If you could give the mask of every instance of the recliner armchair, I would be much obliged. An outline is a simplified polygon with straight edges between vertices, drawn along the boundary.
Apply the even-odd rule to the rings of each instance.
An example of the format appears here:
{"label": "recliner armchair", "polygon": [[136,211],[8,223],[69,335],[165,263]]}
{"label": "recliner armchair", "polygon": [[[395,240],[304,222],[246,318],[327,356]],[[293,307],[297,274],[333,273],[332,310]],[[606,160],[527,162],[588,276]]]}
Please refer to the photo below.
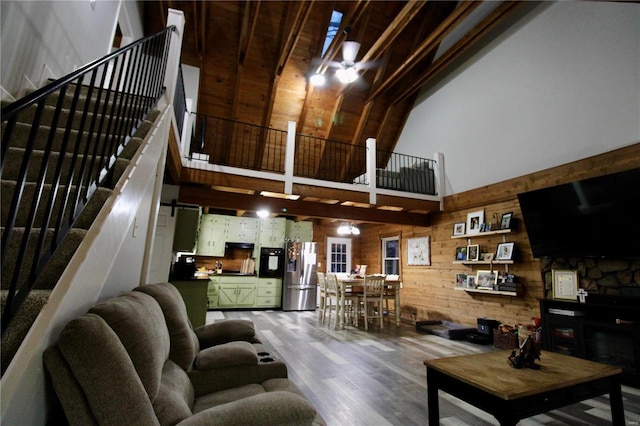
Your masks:
{"label": "recliner armchair", "polygon": [[69,423],[81,425],[119,425],[124,424],[179,425],[325,424],[321,417],[287,375],[286,366],[269,354],[257,338],[251,321],[232,320],[192,329],[181,296],[170,283],[162,283],[140,287],[134,291],[98,304],[86,314],[69,322],[62,331],[57,344],[44,352],[44,362]]}

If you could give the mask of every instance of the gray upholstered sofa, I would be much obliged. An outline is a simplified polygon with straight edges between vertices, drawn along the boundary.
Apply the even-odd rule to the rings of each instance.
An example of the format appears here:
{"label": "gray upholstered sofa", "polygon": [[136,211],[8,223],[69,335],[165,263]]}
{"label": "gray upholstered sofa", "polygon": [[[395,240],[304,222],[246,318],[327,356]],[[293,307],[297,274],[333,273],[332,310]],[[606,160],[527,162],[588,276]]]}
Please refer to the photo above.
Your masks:
{"label": "gray upholstered sofa", "polygon": [[183,300],[177,290],[169,282],[138,287],[129,293],[98,304],[87,313],[69,322],[62,331],[57,344],[44,351],[44,364],[51,377],[51,382],[69,423],[80,425],[125,425],[324,425],[323,419],[295,385],[287,377],[286,365],[276,359],[256,337],[253,322],[245,320],[228,320],[192,329]]}

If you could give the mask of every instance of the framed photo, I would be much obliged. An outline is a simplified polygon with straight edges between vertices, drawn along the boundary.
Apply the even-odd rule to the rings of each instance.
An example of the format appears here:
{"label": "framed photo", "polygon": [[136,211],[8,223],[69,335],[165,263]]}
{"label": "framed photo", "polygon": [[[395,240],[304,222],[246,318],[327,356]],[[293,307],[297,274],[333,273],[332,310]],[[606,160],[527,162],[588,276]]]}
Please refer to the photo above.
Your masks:
{"label": "framed photo", "polygon": [[459,273],[457,274],[456,275],[456,287],[466,287],[468,274]]}
{"label": "framed photo", "polygon": [[498,243],[496,255],[496,260],[500,261],[509,260],[513,260],[514,248],[515,243],[513,242]]}
{"label": "framed photo", "polygon": [[467,230],[467,234],[476,234],[481,232],[481,226],[484,222],[484,210],[479,211],[473,212],[467,214],[467,221],[466,226]]}
{"label": "framed photo", "polygon": [[459,222],[461,223],[455,223],[453,229],[453,234],[454,236],[463,235],[465,234],[465,225],[467,225],[463,222]]}
{"label": "framed photo", "polygon": [[430,249],[429,238],[427,235],[426,237],[414,238],[409,238],[407,241],[408,265],[430,265]]}
{"label": "framed photo", "polygon": [[467,276],[466,287],[472,289],[476,288],[476,276],[473,275],[469,275]]}
{"label": "framed photo", "polygon": [[475,244],[476,245],[468,245],[467,248],[467,260],[470,261],[478,261],[479,259],[479,254],[480,250],[479,245]]}
{"label": "framed photo", "polygon": [[576,301],[578,288],[578,280],[577,271],[573,270],[552,270],[552,295],[553,299],[563,299]]}
{"label": "framed photo", "polygon": [[457,247],[456,249],[455,260],[458,261],[463,261],[467,260],[467,247]]}
{"label": "framed photo", "polygon": [[480,260],[482,261],[486,261],[490,262],[493,261],[494,257],[494,253],[490,253],[486,252],[480,254]]}
{"label": "framed photo", "polygon": [[507,212],[509,213],[504,213],[501,218],[500,227],[500,229],[510,229],[511,225],[512,215],[513,217],[513,212]]}
{"label": "framed photo", "polygon": [[476,286],[486,288],[493,288],[497,283],[498,275],[497,271],[483,270],[478,270],[476,277]]}

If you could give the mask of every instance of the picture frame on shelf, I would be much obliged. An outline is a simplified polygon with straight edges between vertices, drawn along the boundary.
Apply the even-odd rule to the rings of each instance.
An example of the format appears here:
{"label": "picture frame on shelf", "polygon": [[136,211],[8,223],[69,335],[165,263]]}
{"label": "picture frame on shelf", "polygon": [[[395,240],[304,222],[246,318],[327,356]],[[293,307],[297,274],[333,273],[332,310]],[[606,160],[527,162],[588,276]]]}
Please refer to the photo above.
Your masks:
{"label": "picture frame on shelf", "polygon": [[467,277],[466,284],[466,288],[473,289],[477,288],[476,287],[476,276],[474,275],[468,275]]}
{"label": "picture frame on shelf", "polygon": [[578,278],[576,270],[560,270],[552,269],[552,299],[570,300],[575,301],[578,293]]}
{"label": "picture frame on shelf", "polygon": [[467,283],[467,279],[468,275],[467,274],[459,273],[457,274],[456,275],[456,287],[460,287],[462,288],[466,287]]}
{"label": "picture frame on shelf", "polygon": [[493,261],[494,257],[494,253],[486,252],[480,254],[480,260],[482,261],[486,261],[490,262]]}
{"label": "picture frame on shelf", "polygon": [[455,260],[458,261],[466,261],[467,259],[467,248],[466,246],[464,247],[457,247],[456,249]]}
{"label": "picture frame on shelf", "polygon": [[510,212],[502,214],[500,225],[500,229],[510,229],[511,227],[511,223],[513,215],[513,212]]}
{"label": "picture frame on shelf", "polygon": [[481,226],[484,222],[484,210],[481,210],[473,212],[467,214],[467,220],[466,224],[467,234],[477,234],[481,232]]}
{"label": "picture frame on shelf", "polygon": [[498,243],[495,259],[499,261],[504,261],[513,260],[514,251],[515,243],[513,242]]}
{"label": "picture frame on shelf", "polygon": [[466,223],[464,222],[458,222],[460,223],[455,223],[453,227],[453,235],[456,236],[465,235],[465,229]]}
{"label": "picture frame on shelf", "polygon": [[467,245],[467,261],[477,261],[479,260],[479,256],[480,248],[478,244]]}
{"label": "picture frame on shelf", "polygon": [[476,282],[476,287],[481,288],[488,288],[493,289],[496,284],[498,279],[498,275],[497,271],[485,270],[478,270],[476,276],[475,284]]}

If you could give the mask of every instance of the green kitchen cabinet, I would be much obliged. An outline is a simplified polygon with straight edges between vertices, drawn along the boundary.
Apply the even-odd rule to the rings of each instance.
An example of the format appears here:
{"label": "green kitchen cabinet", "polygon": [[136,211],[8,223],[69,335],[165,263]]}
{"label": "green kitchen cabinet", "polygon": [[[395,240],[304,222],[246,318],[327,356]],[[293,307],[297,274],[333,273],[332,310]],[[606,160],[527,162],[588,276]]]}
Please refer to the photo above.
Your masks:
{"label": "green kitchen cabinet", "polygon": [[192,279],[194,280],[177,281],[179,280],[170,281],[177,289],[183,297],[189,319],[194,328],[205,324],[206,320],[206,314],[208,306],[208,300],[207,295],[209,280],[205,279]]}

